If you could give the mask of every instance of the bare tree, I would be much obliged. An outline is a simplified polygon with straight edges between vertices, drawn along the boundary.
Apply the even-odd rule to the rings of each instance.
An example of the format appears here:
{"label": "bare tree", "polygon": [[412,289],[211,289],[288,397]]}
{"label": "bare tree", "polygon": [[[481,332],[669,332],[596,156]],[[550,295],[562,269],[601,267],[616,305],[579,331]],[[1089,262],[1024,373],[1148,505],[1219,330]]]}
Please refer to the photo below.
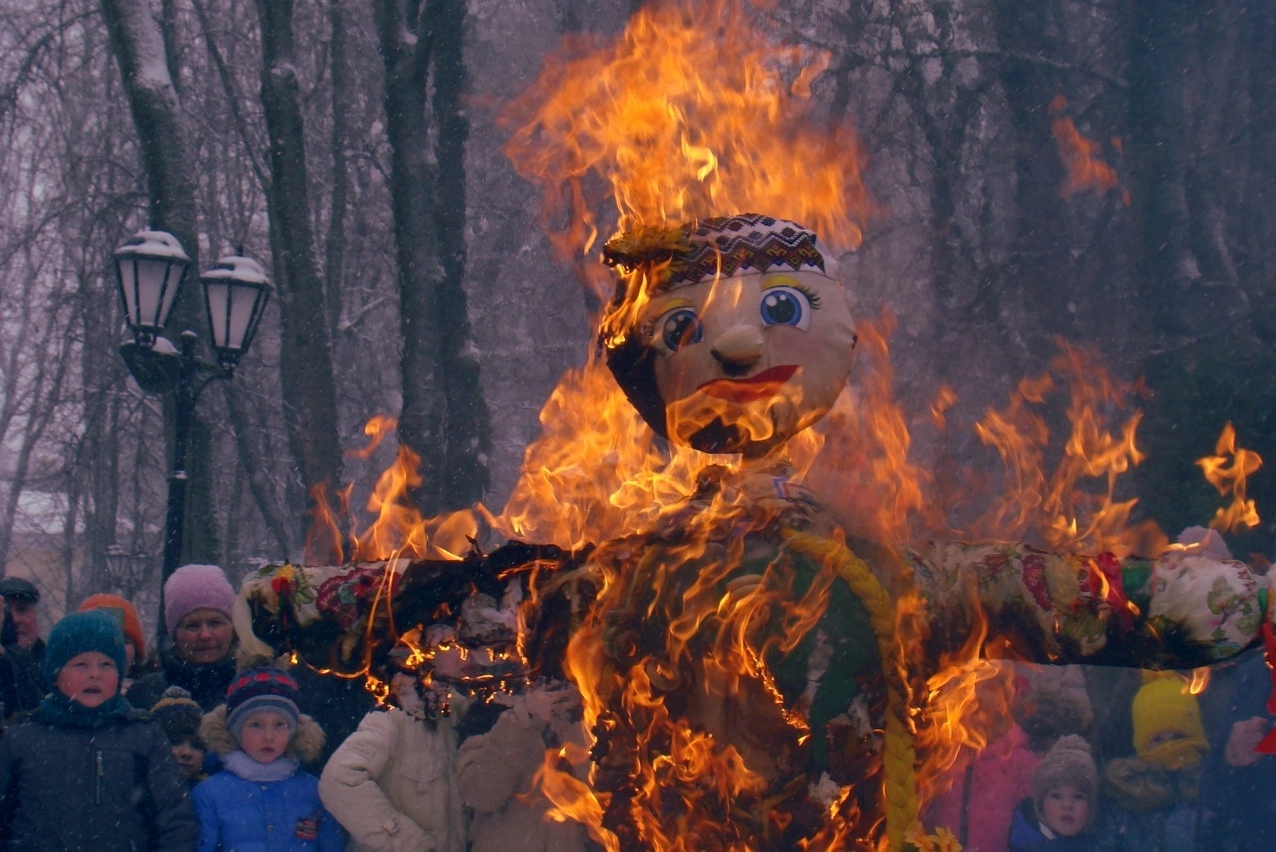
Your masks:
{"label": "bare tree", "polygon": [[280,364],[290,442],[299,461],[303,483],[308,490],[340,486],[342,463],[325,291],[315,263],[303,127],[295,62],[291,0],[258,0],[262,42],[261,97],[270,140],[271,185],[269,199],[280,288],[281,315],[284,337]]}
{"label": "bare tree", "polygon": [[[191,258],[193,270],[199,270],[199,241],[197,235],[194,165],[178,93],[170,69],[174,63],[168,52],[171,43],[146,0],[102,0],[102,11],[131,109],[141,149],[149,198],[150,226],[173,233]],[[209,488],[193,488],[188,495],[185,552],[188,559],[214,560],[218,551],[217,525]],[[187,472],[194,482],[206,481],[210,473],[210,437],[206,421],[197,412],[192,416],[186,462]],[[198,286],[184,286],[174,304],[170,326],[175,331],[200,328],[202,308]],[[175,434],[175,413],[166,412],[166,435]]]}
{"label": "bare tree", "polygon": [[[17,309],[15,317],[7,313],[0,321],[13,336],[2,351],[4,394],[0,401],[0,445],[16,443],[16,450],[10,458],[13,467],[2,471],[8,487],[0,511],[0,566],[6,566],[20,500],[27,486],[37,447],[62,403],[70,359],[65,299],[57,288],[47,294],[40,291],[47,270],[32,256],[37,250],[34,239],[24,247],[26,275],[18,277],[18,286],[8,290],[6,302]],[[10,429],[17,422],[17,441],[10,443]]]}
{"label": "bare tree", "polygon": [[332,161],[332,183],[329,221],[325,247],[326,301],[331,337],[337,334],[341,315],[343,275],[346,249],[346,211],[349,195],[349,180],[347,160],[349,102],[351,97],[349,61],[347,55],[347,28],[350,16],[346,13],[344,0],[329,0],[331,89],[331,120],[330,153]]}
{"label": "bare tree", "polygon": [[[387,128],[393,156],[390,180],[398,254],[402,361],[403,405],[398,427],[401,440],[421,456],[422,485],[416,499],[427,513],[462,507],[481,498],[488,484],[489,420],[481,384],[477,350],[472,340],[463,278],[466,261],[464,153],[468,127],[460,101],[465,75],[461,49],[465,4],[456,0],[434,0],[426,3],[377,0],[375,14],[385,72]],[[437,138],[435,151],[429,149],[430,136]],[[428,97],[431,83],[435,91],[432,105]],[[430,114],[438,125],[431,134]]]}

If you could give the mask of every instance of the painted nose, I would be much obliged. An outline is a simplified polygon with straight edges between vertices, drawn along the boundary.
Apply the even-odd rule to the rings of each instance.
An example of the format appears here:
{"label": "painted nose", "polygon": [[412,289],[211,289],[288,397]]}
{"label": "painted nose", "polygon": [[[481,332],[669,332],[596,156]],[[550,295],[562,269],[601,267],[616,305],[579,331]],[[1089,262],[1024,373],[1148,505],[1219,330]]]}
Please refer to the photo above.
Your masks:
{"label": "painted nose", "polygon": [[716,338],[711,349],[711,354],[721,365],[727,374],[739,374],[747,371],[761,358],[764,350],[764,343],[761,330],[753,326],[739,325],[728,329]]}

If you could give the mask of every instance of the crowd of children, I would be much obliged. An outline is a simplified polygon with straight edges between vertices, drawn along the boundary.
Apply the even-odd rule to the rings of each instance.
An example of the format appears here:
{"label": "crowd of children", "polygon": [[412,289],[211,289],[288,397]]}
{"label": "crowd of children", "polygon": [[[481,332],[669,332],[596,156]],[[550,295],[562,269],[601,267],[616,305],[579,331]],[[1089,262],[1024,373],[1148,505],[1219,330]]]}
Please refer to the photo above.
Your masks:
{"label": "crowd of children", "polygon": [[[447,714],[439,712],[441,696],[405,672],[391,678],[398,707],[369,713],[325,761],[325,732],[303,709],[307,704],[292,674],[271,665],[247,663],[225,680],[229,584],[205,565],[178,571],[168,641],[176,648],[184,625],[192,652],[161,671],[144,675],[145,639],[131,604],[120,598],[98,594],[53,627],[42,656],[47,692],[34,710],[11,716],[0,744],[0,849],[207,850],[418,850],[493,852],[590,849],[581,826],[547,819],[548,803],[534,787],[547,750],[584,742],[577,693],[565,684],[542,684],[495,706],[454,701]],[[1208,687],[1174,673],[1119,673],[1088,678],[1078,668],[1013,667],[1011,697],[991,691],[977,697],[976,723],[987,737],[987,745],[960,756],[926,815],[927,828],[946,827],[969,852],[1179,852],[1266,849],[1268,832],[1276,823],[1276,760],[1254,750],[1272,724],[1265,704],[1273,682],[1260,652],[1215,669]],[[203,707],[181,679],[207,689],[211,678],[224,679],[221,702]],[[159,698],[139,708],[130,683],[145,677]]]}
{"label": "crowd of children", "polygon": [[[1269,848],[1263,829],[1276,828],[1276,788],[1261,782],[1276,778],[1276,758],[1257,753],[1254,747],[1273,723],[1262,709],[1247,718],[1238,705],[1244,692],[1270,694],[1273,682],[1260,652],[1251,652],[1235,664],[1216,668],[1212,686],[1177,673],[1128,673],[1138,684],[1103,683],[1102,697],[1110,723],[1124,729],[1124,743],[1117,737],[1104,737],[1092,726],[1093,717],[1084,690],[1061,704],[1057,686],[1077,669],[1041,670],[1025,667],[1037,676],[1018,680],[1027,687],[1015,703],[1016,717],[980,754],[965,761],[965,774],[952,777],[955,791],[979,777],[991,755],[999,760],[1000,778],[1011,783],[985,783],[961,795],[961,807],[953,808],[953,790],[937,799],[928,814],[928,826],[948,828],[968,852],[1188,852],[1222,850],[1237,852]],[[1024,754],[1023,726],[1033,729],[1032,747]]]}
{"label": "crowd of children", "polygon": [[[117,596],[95,595],[53,627],[42,659],[46,694],[34,709],[10,715],[0,745],[0,849],[33,850],[57,849],[336,852],[345,848],[453,852],[524,849],[584,850],[581,827],[547,821],[548,802],[534,794],[534,778],[548,745],[583,741],[576,692],[564,685],[532,689],[496,708],[453,700],[448,713],[440,713],[440,695],[403,672],[393,679],[399,707],[369,713],[324,763],[325,731],[302,710],[305,703],[294,675],[274,665],[251,660],[232,670],[233,634],[229,629],[234,595],[223,573],[214,566],[184,566],[165,585],[168,636],[157,666],[145,671],[145,637],[131,603]],[[322,781],[303,766],[322,766]]]}
{"label": "crowd of children", "polygon": [[[0,743],[0,848],[19,850],[255,850],[338,852],[346,847],[346,833],[320,802],[317,778],[300,767],[319,755],[325,741],[321,728],[301,711],[301,696],[293,676],[276,667],[254,667],[237,674],[225,689],[222,703],[207,712],[183,686],[169,685],[149,708],[134,706],[138,690],[130,690],[146,645],[135,610],[125,599],[99,594],[85,601],[80,611],[61,619],[51,631],[42,662],[47,693],[34,710],[11,717]],[[218,568],[198,566],[177,571],[166,588],[177,605],[170,616],[170,642],[191,621],[201,623],[192,645],[214,663],[222,662],[217,628],[230,614],[229,584]]]}

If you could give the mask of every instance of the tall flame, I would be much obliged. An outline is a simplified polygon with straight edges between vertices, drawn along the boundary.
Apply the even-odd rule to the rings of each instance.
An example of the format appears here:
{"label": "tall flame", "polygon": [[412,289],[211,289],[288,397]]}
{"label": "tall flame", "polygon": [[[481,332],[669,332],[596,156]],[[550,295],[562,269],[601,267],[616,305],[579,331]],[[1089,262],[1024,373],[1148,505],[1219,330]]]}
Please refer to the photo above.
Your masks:
{"label": "tall flame", "polygon": [[[422,484],[419,469],[420,456],[405,445],[397,447],[395,462],[380,474],[366,502],[366,509],[375,518],[368,529],[359,533],[357,516],[349,509],[354,483],[337,494],[339,508],[337,515],[332,512],[324,486],[317,486],[312,496],[314,512],[305,555],[309,564],[338,564],[345,561],[393,561],[401,556],[418,559],[462,559],[478,530],[477,514],[469,509],[426,518],[413,502],[412,490]],[[364,432],[370,440],[364,447],[348,452],[351,457],[367,459],[397,427],[395,418],[378,414],[365,423]],[[348,533],[342,536],[343,525]]]}
{"label": "tall flame", "polygon": [[1218,509],[1209,526],[1224,533],[1241,527],[1252,528],[1260,522],[1255,501],[1246,497],[1248,477],[1254,474],[1262,465],[1262,458],[1255,452],[1237,446],[1234,426],[1229,422],[1224,427],[1216,444],[1215,455],[1201,458],[1196,463],[1202,470],[1206,479],[1224,496],[1232,495],[1233,501],[1228,507]]}
{"label": "tall flame", "polygon": [[682,503],[694,490],[698,473],[715,458],[682,447],[664,448],[629,403],[606,367],[593,360],[581,370],[568,371],[541,410],[542,435],[526,450],[522,474],[495,526],[510,537],[574,548],[622,536],[637,529],[649,528],[663,510]]}
{"label": "tall flame", "polygon": [[[1061,343],[1062,350],[1044,375],[1022,380],[1006,409],[988,411],[975,428],[982,441],[998,451],[1007,469],[1004,493],[977,524],[974,533],[986,538],[1020,538],[1032,532],[1050,548],[1096,553],[1159,555],[1165,537],[1146,525],[1130,528],[1130,513],[1138,499],[1117,500],[1117,479],[1145,458],[1134,440],[1142,412],[1130,409],[1130,400],[1139,387],[1116,380],[1103,368],[1096,354]],[[1065,382],[1071,394],[1066,416],[1071,429],[1058,464],[1048,477],[1046,472],[1050,435],[1044,414],[1047,395],[1056,390],[1058,381]],[[1117,431],[1108,421],[1119,412],[1124,419]]]}
{"label": "tall flame", "polygon": [[[862,224],[872,207],[860,173],[858,142],[850,124],[810,121],[816,109],[811,87],[831,61],[827,51],[778,43],[759,12],[736,0],[712,0],[702,3],[657,3],[639,10],[614,42],[573,38],[547,60],[539,79],[505,111],[504,121],[515,130],[505,151],[521,175],[544,186],[544,217],[564,258],[577,259],[595,247],[600,230],[662,227],[695,218],[758,211],[804,223],[837,250],[858,247]],[[609,296],[609,279],[596,268],[591,279],[603,301]]]}

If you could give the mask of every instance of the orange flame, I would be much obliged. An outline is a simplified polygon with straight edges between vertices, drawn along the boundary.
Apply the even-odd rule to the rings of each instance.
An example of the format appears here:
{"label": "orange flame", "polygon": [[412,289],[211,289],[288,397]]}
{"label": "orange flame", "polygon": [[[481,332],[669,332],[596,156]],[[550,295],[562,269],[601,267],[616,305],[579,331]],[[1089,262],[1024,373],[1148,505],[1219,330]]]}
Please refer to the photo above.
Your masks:
{"label": "orange flame", "polygon": [[541,411],[542,434],[525,452],[523,472],[495,526],[507,536],[573,548],[622,536],[633,530],[648,528],[665,508],[683,502],[694,490],[697,474],[714,459],[686,448],[670,447],[667,452],[632,407],[605,366],[593,360],[582,369],[567,372]]}
{"label": "orange flame", "polygon": [[947,427],[947,412],[958,400],[958,395],[945,381],[938,390],[930,408],[931,418],[937,430],[944,431]]}
{"label": "orange flame", "polygon": [[[422,484],[418,469],[420,457],[404,444],[397,448],[395,462],[380,474],[365,506],[375,519],[364,533],[358,532],[358,520],[350,510],[350,498],[354,484],[349,485],[338,494],[339,513],[349,531],[348,542],[344,547],[340,520],[332,511],[322,484],[313,491],[311,526],[307,536],[306,559],[311,564],[340,564],[346,561],[393,561],[401,556],[418,559],[462,559],[478,531],[478,519],[475,511],[464,510],[427,518],[422,515],[412,499],[412,490]],[[364,447],[348,452],[353,457],[366,460],[396,428],[398,422],[390,416],[376,415],[365,424],[364,431],[371,439]]]}
{"label": "orange flame", "polygon": [[[516,130],[504,151],[522,175],[544,186],[543,214],[549,230],[554,231],[554,242],[565,258],[579,258],[594,247],[600,230],[663,227],[694,218],[761,211],[810,226],[837,250],[857,247],[861,240],[860,226],[872,208],[860,174],[858,141],[846,121],[827,131],[811,119],[811,87],[831,62],[827,51],[776,43],[758,12],[735,0],[713,0],[702,3],[657,3],[639,10],[614,42],[570,38],[547,62],[538,80],[505,111],[504,121]],[[597,264],[585,273],[602,301],[610,297],[610,277]]]}
{"label": "orange flame", "polygon": [[[1116,381],[1103,369],[1096,354],[1061,343],[1063,351],[1052,362],[1046,375],[1021,381],[1007,408],[988,412],[975,428],[983,443],[996,448],[1007,468],[1004,493],[976,525],[975,534],[989,538],[1017,538],[1033,532],[1051,548],[1092,553],[1107,551],[1123,556],[1135,551],[1156,557],[1164,547],[1164,536],[1146,526],[1130,527],[1129,518],[1137,499],[1116,500],[1117,479],[1145,458],[1134,441],[1141,414],[1137,409],[1128,412],[1117,433],[1107,424],[1111,414],[1126,409],[1138,387]],[[1066,414],[1071,429],[1056,469],[1046,477],[1046,457],[1051,437],[1042,411],[1047,395],[1056,390],[1056,377],[1067,384],[1071,397]],[[1088,490],[1081,485],[1098,480],[1100,490]]]}
{"label": "orange flame", "polygon": [[1219,508],[1208,526],[1224,533],[1241,527],[1251,528],[1258,525],[1260,521],[1254,500],[1246,498],[1247,478],[1255,473],[1262,465],[1262,458],[1253,451],[1237,447],[1234,427],[1230,422],[1225,425],[1216,444],[1215,455],[1201,458],[1196,463],[1203,471],[1205,478],[1225,497],[1231,494],[1234,501],[1225,508]]}
{"label": "orange flame", "polygon": [[806,479],[851,536],[899,546],[910,539],[911,523],[923,507],[923,490],[929,483],[928,474],[908,459],[912,443],[907,417],[894,396],[894,372],[887,344],[896,326],[896,318],[888,312],[879,320],[859,322],[859,355],[852,390],[843,393],[834,407],[811,432],[819,436],[822,443],[805,463],[802,443],[795,443],[790,451],[800,468],[809,468]]}
{"label": "orange flame", "polygon": [[1066,199],[1078,192],[1092,189],[1102,192],[1115,187],[1118,181],[1115,171],[1099,156],[1101,149],[1099,143],[1089,140],[1078,131],[1071,118],[1063,113],[1067,106],[1067,99],[1060,94],[1050,103],[1051,128],[1059,149],[1059,153],[1068,173],[1061,190],[1062,196]]}
{"label": "orange flame", "polygon": [[[807,733],[803,718],[786,712],[761,660],[768,647],[754,648],[749,638],[760,620],[777,617],[783,629],[769,640],[787,652],[806,633],[827,605],[832,575],[816,581],[803,595],[793,595],[792,579],[778,569],[731,579],[740,563],[743,540],[737,540],[722,554],[705,538],[696,538],[635,568],[627,541],[606,544],[597,557],[606,583],[595,609],[607,618],[589,621],[571,637],[564,669],[580,689],[588,728],[616,731],[615,707],[624,707],[630,718],[646,721],[630,734],[636,738],[628,749],[621,731],[620,760],[612,749],[601,756],[595,772],[632,772],[632,796],[627,805],[645,845],[660,850],[696,849],[696,837],[720,837],[722,826],[749,810],[765,820],[768,811],[759,800],[769,781],[753,766],[772,766],[774,759],[720,721],[741,700],[782,728]],[[584,787],[549,760],[542,769],[543,790],[556,805],[556,816],[584,821],[594,839],[610,850],[620,848],[620,839],[602,824],[609,798]],[[656,619],[667,625],[664,649],[652,648],[630,633],[625,616],[634,601],[650,600],[642,620]],[[681,714],[672,713],[664,698],[687,678],[703,686],[690,694]],[[617,670],[604,659],[618,648],[632,648],[643,655],[628,669]],[[688,561],[701,569],[699,575],[687,576]],[[734,511],[723,503],[707,516]],[[711,649],[699,644],[705,635],[714,637]]]}
{"label": "orange flame", "polygon": [[[334,513],[328,498],[328,488],[326,483],[319,483],[310,488],[311,522],[307,532],[305,547],[305,559],[308,564],[316,565],[339,564],[344,561],[342,534],[338,520],[339,513]],[[338,498],[348,497],[348,488]]]}
{"label": "orange flame", "polygon": [[[748,810],[768,814],[766,767],[779,759],[715,723],[729,702],[750,705],[800,741],[811,734],[802,707],[784,708],[762,655],[805,636],[828,605],[831,576],[822,575],[801,596],[777,564],[748,577],[727,576],[741,565],[743,541],[713,541],[712,529],[753,523],[746,500],[726,487],[714,492],[702,485],[743,479],[749,464],[736,457],[710,456],[657,441],[596,357],[564,377],[541,412],[542,436],[526,450],[522,475],[499,516],[482,509],[423,519],[412,504],[411,491],[420,484],[416,456],[402,446],[366,502],[376,521],[361,535],[351,518],[349,554],[340,550],[340,525],[331,512],[319,522],[316,543],[343,558],[392,560],[396,556],[447,558],[464,554],[480,515],[501,535],[574,549],[605,541],[593,556],[598,604],[571,636],[563,669],[581,693],[585,727],[604,739],[618,734],[617,706],[639,721],[631,762],[614,766],[601,759],[591,773],[632,772],[634,821],[648,849],[692,849]],[[695,217],[759,210],[812,226],[835,249],[854,248],[872,206],[860,176],[858,147],[849,125],[817,134],[809,91],[830,61],[824,52],[776,44],[758,24],[759,13],[731,0],[717,0],[680,9],[666,2],[637,12],[622,35],[612,42],[570,40],[504,118],[516,129],[506,151],[520,173],[544,186],[544,216],[564,257],[587,257],[605,230],[661,227]],[[1007,462],[1007,493],[980,523],[982,533],[1007,538],[1032,530],[1054,547],[1130,552],[1129,501],[1115,500],[1117,477],[1143,458],[1134,441],[1137,411],[1116,431],[1107,424],[1135,390],[1109,379],[1092,355],[1066,347],[1045,376],[1023,381],[1007,409],[989,412],[978,432]],[[822,422],[789,442],[788,460],[853,534],[890,545],[907,542],[929,478],[910,461],[909,421],[893,397],[889,318],[860,325],[862,360],[856,381]],[[927,795],[939,790],[941,774],[994,737],[1013,693],[1004,670],[978,657],[987,628],[977,624],[967,645],[917,694],[928,696],[917,716],[920,785]],[[590,752],[570,745],[548,751],[537,781],[554,806],[551,818],[578,820],[606,849],[620,849],[621,839],[603,823],[614,802],[579,776]],[[1115,185],[1116,176],[1065,115],[1059,98],[1053,127],[1070,174],[1063,194]],[[1070,435],[1054,474],[1045,474],[1052,451],[1042,407],[1061,382],[1071,388]],[[828,825],[803,848],[846,848],[856,805],[847,787],[830,798]],[[680,541],[656,556],[637,545],[636,533],[697,501],[698,514],[681,516]],[[897,605],[907,653],[917,655],[921,605],[907,597]],[[660,647],[650,648],[622,629],[627,616],[661,624]],[[591,261],[579,269],[604,303],[611,297],[610,274]],[[390,418],[375,418],[364,428],[371,442],[355,454],[366,459],[395,426]],[[702,686],[676,714],[663,699],[683,677]],[[418,630],[400,636],[413,662],[427,663],[439,648],[423,648]],[[945,385],[936,397],[931,416],[941,429],[957,396]],[[759,622],[780,623],[764,649],[750,644]],[[621,648],[639,657],[623,671],[607,657]],[[391,688],[369,675],[368,687],[383,700]]]}
{"label": "orange flame", "polygon": [[359,449],[349,451],[346,455],[363,460],[368,459],[382,443],[386,437],[393,434],[397,427],[397,419],[384,415],[375,415],[366,422],[363,430],[365,435],[369,436],[370,440],[365,446]]}
{"label": "orange flame", "polygon": [[[1015,692],[1011,668],[996,661],[968,658],[963,662],[955,661],[927,681],[927,696],[919,726],[918,747],[926,755],[919,767],[919,787],[926,798],[938,796],[984,748],[1007,731],[1013,718],[1011,707]],[[967,648],[968,654],[978,648]]]}

